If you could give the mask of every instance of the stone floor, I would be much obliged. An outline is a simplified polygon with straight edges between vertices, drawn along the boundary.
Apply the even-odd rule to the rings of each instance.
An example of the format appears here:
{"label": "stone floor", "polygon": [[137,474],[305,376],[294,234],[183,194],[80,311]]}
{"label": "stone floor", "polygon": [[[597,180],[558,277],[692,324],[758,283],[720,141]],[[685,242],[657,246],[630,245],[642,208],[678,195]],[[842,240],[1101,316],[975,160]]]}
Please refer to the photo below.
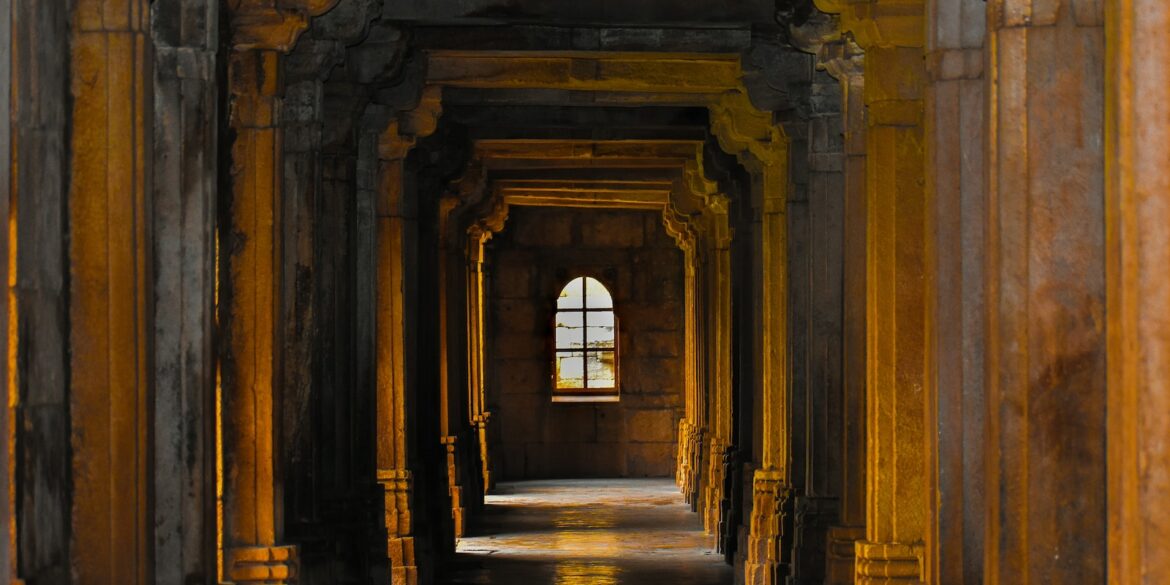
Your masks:
{"label": "stone floor", "polygon": [[494,584],[499,585],[624,585],[647,584],[691,585],[723,585],[732,583],[732,571],[710,547],[697,515],[692,513],[670,479],[641,480],[566,480],[534,481],[500,484],[489,498],[482,519],[458,545],[458,554],[441,583],[448,585]]}

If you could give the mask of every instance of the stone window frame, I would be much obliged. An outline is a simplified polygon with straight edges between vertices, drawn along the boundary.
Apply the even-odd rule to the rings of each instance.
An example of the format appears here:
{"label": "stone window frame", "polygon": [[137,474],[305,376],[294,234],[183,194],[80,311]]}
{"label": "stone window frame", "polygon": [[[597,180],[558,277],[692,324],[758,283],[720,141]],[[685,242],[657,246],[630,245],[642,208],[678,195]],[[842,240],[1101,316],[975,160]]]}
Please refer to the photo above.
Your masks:
{"label": "stone window frame", "polygon": [[[550,382],[552,402],[575,403],[602,402],[620,402],[621,386],[620,358],[621,350],[620,319],[617,299],[613,288],[601,275],[588,272],[580,272],[567,277],[556,279],[559,284],[556,288],[550,318],[550,346],[549,363],[551,365]],[[583,388],[559,388],[556,367],[558,353],[562,351],[570,351],[574,348],[559,348],[556,337],[557,317],[561,312],[580,312],[584,313],[609,311],[613,315],[614,345],[612,350],[592,350],[596,351],[612,351],[614,356],[614,384],[612,388],[595,389]],[[560,293],[577,280],[592,279],[601,285],[610,298],[611,307],[605,308],[590,309],[583,296],[583,307],[579,309],[559,309],[557,301]],[[588,331],[586,330],[586,345],[588,342]],[[584,353],[589,353],[589,349],[583,349]]]}

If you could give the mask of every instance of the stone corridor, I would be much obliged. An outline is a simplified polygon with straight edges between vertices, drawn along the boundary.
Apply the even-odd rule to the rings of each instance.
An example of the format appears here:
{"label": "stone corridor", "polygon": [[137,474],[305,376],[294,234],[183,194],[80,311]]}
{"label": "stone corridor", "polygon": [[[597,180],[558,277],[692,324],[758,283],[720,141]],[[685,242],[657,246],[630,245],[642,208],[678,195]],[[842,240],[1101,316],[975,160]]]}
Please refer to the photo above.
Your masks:
{"label": "stone corridor", "polygon": [[441,585],[619,585],[1170,585],[1170,1],[1138,0],[0,0],[0,154],[0,269],[9,284],[0,298],[0,395],[0,585]]}
{"label": "stone corridor", "polygon": [[523,584],[528,585],[635,585],[639,584],[720,585],[732,583],[733,571],[710,546],[712,537],[704,535],[699,519],[690,511],[674,483],[668,479],[594,479],[586,480],[549,480],[500,483],[495,494],[487,496],[482,517],[458,544],[456,557],[440,584],[449,585]]}

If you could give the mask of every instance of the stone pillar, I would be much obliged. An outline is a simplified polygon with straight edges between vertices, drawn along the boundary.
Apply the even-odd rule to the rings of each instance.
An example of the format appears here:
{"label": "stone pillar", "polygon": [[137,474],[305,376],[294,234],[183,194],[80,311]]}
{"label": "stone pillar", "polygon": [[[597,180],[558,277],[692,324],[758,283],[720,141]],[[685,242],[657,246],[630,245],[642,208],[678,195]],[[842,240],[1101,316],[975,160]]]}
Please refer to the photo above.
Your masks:
{"label": "stone pillar", "polygon": [[928,269],[935,271],[934,332],[929,340],[936,363],[930,375],[937,392],[927,411],[928,465],[933,505],[925,568],[929,583],[983,583],[984,497],[984,453],[983,432],[986,408],[983,383],[984,193],[984,68],[985,3],[980,0],[931,0],[928,28],[926,114],[928,222],[933,223],[935,261]]}
{"label": "stone pillar", "polygon": [[712,196],[704,213],[705,228],[703,236],[709,268],[706,272],[709,300],[708,333],[711,344],[709,352],[708,387],[710,391],[710,439],[708,447],[708,481],[704,521],[706,531],[714,536],[716,546],[722,551],[722,538],[728,497],[726,455],[732,444],[731,355],[731,299],[730,230],[728,220],[728,199],[722,196]]}
{"label": "stone pillar", "polygon": [[691,451],[694,447],[691,441],[695,417],[697,384],[695,362],[698,358],[696,350],[695,327],[695,275],[696,235],[689,223],[689,217],[677,210],[673,204],[668,204],[663,211],[663,224],[666,231],[674,240],[683,254],[684,262],[684,346],[683,357],[684,391],[684,416],[680,419],[677,438],[676,471],[675,477],[676,483],[684,497],[689,501],[692,484]]}
{"label": "stone pillar", "polygon": [[72,151],[69,199],[70,327],[70,384],[73,477],[71,554],[73,575],[85,583],[133,584],[151,582],[150,568],[152,523],[149,518],[149,396],[151,271],[150,189],[152,65],[148,45],[149,2],[138,0],[113,5],[97,0],[83,0],[74,4],[72,16]]}
{"label": "stone pillar", "polygon": [[396,122],[381,135],[378,145],[378,187],[375,205],[375,227],[377,252],[375,334],[377,373],[377,480],[383,489],[388,558],[390,562],[391,582],[395,585],[414,585],[419,582],[415,548],[415,530],[412,513],[413,476],[410,459],[412,433],[407,412],[412,407],[406,377],[406,285],[405,281],[406,253],[404,194],[404,158],[413,144],[398,134]]}
{"label": "stone pillar", "polygon": [[988,3],[988,131],[986,351],[987,423],[987,513],[985,583],[1102,582],[1106,577],[1106,411],[1106,333],[1106,256],[1103,95],[1105,63],[1104,14],[1102,4],[1067,0],[1048,3],[996,0]]}
{"label": "stone pillar", "polygon": [[231,53],[229,71],[232,96],[231,125],[237,135],[232,146],[232,198],[229,223],[220,250],[228,251],[226,283],[221,289],[228,353],[222,364],[223,439],[223,513],[224,579],[233,582],[290,582],[296,578],[296,548],[282,544],[281,499],[274,469],[278,420],[274,407],[279,359],[278,329],[280,268],[280,157],[282,150],[278,114],[280,107],[280,53],[270,50],[242,50]]}
{"label": "stone pillar", "polygon": [[485,293],[484,286],[484,245],[491,232],[486,233],[477,226],[472,226],[467,233],[468,265],[468,279],[467,306],[468,323],[469,395],[471,402],[470,417],[477,436],[484,493],[494,488],[491,452],[489,443],[491,414],[486,407],[486,400],[484,330],[485,323],[484,306]]}
{"label": "stone pillar", "polygon": [[[16,582],[17,551],[16,498],[15,472],[16,460],[16,406],[19,396],[13,364],[5,360],[5,374],[0,381],[0,399],[5,400],[3,411],[0,415],[0,440],[3,455],[0,459],[0,485],[5,486],[0,504],[0,532],[4,535],[0,543],[0,577]],[[7,164],[0,163],[0,185],[7,185],[9,190],[0,196],[0,213],[9,218],[16,200],[12,191],[12,172],[16,162],[12,155],[13,119],[19,116],[19,110],[13,108],[13,98],[18,97],[11,87],[14,79],[13,53],[24,54],[12,37],[13,10],[9,1],[0,12],[0,46],[10,47],[0,58],[0,112],[9,112],[8,116],[0,117],[0,136],[8,136],[9,140],[0,141],[0,159],[10,160]],[[11,355],[9,348],[17,349],[19,342],[16,334],[15,297],[9,289],[0,298],[0,327],[4,333],[0,340],[0,351],[4,355]],[[0,274],[4,274],[11,286],[16,267],[14,246],[20,229],[6,222],[0,229]]]}
{"label": "stone pillar", "polygon": [[384,495],[384,524],[387,535],[387,553],[390,564],[391,580],[394,585],[413,585],[427,582],[427,574],[420,575],[420,564],[416,556],[416,527],[413,516],[414,452],[414,423],[410,415],[414,404],[414,383],[408,379],[408,297],[411,288],[407,274],[415,257],[409,233],[417,219],[407,198],[405,159],[417,139],[433,132],[439,116],[439,95],[436,89],[426,91],[416,109],[395,113],[385,106],[372,106],[382,120],[377,145],[378,161],[375,221],[377,270],[376,275],[375,335],[377,398],[376,476]]}
{"label": "stone pillar", "polygon": [[[810,114],[807,120],[807,151],[798,154],[808,160],[806,242],[802,245],[808,261],[799,273],[794,256],[802,246],[796,244],[797,208],[790,206],[790,299],[794,309],[790,319],[799,317],[795,307],[801,304],[807,315],[800,328],[806,331],[804,408],[797,410],[798,400],[795,387],[801,378],[796,373],[798,328],[794,326],[790,344],[793,349],[793,418],[805,421],[803,425],[793,421],[794,433],[803,426],[805,437],[800,453],[794,453],[794,465],[801,464],[805,470],[803,481],[793,468],[793,483],[801,492],[793,503],[792,578],[799,583],[820,583],[824,582],[826,534],[829,527],[837,522],[843,472],[842,455],[843,421],[840,415],[844,400],[842,392],[842,342],[844,202],[843,151],[840,84],[828,74],[822,71],[813,73],[811,81]],[[805,298],[797,302],[799,282],[805,282]]]}
{"label": "stone pillar", "polygon": [[154,438],[153,469],[154,582],[181,583],[216,574],[215,413],[216,361],[213,342],[215,319],[215,232],[219,175],[217,66],[219,3],[204,0],[190,3],[167,2],[153,3],[153,55],[154,59],[152,228],[156,236],[153,241],[155,300],[153,315]]}
{"label": "stone pillar", "polygon": [[70,126],[69,75],[72,65],[69,44],[69,7],[64,3],[18,0],[7,3],[0,20],[11,17],[11,36],[2,60],[11,60],[12,75],[0,101],[10,100],[0,147],[11,153],[0,174],[6,216],[4,241],[6,324],[4,431],[5,459],[4,504],[7,522],[1,522],[8,569],[0,573],[0,581],[62,583],[69,582],[72,508],[70,437],[69,340],[70,291],[68,245]]}
{"label": "stone pillar", "polygon": [[788,571],[780,542],[790,506],[791,486],[788,474],[789,448],[788,412],[787,315],[788,300],[787,281],[787,182],[785,165],[787,158],[786,143],[778,143],[776,155],[762,161],[757,168],[752,169],[753,199],[759,201],[762,217],[758,248],[762,269],[758,293],[761,297],[762,319],[762,368],[763,400],[759,407],[762,411],[762,447],[760,465],[753,476],[753,498],[744,581],[750,585],[776,585],[783,582]]}
{"label": "stone pillar", "polygon": [[929,286],[926,203],[924,191],[923,96],[923,54],[921,48],[872,46],[866,49],[865,101],[868,109],[867,160],[867,332],[867,487],[866,540],[856,544],[856,579],[859,584],[917,582],[923,579],[922,554],[927,537],[930,502],[926,472],[926,408],[931,387],[927,377],[927,350]]}
{"label": "stone pillar", "polygon": [[1170,175],[1164,161],[1170,145],[1170,87],[1165,83],[1166,64],[1170,62],[1170,8],[1165,3],[1147,0],[1118,0],[1106,3],[1107,22],[1106,105],[1106,182],[1108,385],[1109,547],[1108,578],[1110,585],[1151,585],[1170,581],[1170,519],[1170,388],[1170,332],[1163,321],[1169,312],[1165,266],[1170,265],[1170,246],[1165,235],[1168,223],[1166,199],[1170,194]]}
{"label": "stone pillar", "polygon": [[866,152],[868,124],[864,100],[864,52],[849,38],[822,46],[818,62],[841,83],[842,123],[844,132],[843,205],[843,245],[842,399],[840,407],[840,452],[841,476],[838,523],[829,529],[827,534],[825,583],[835,585],[853,584],[855,574],[855,542],[864,539],[866,490],[866,347],[867,343],[866,304],[867,269],[866,265],[867,227]]}
{"label": "stone pillar", "polygon": [[759,262],[759,278],[755,292],[761,317],[759,346],[761,401],[757,407],[762,413],[759,465],[753,476],[752,508],[745,566],[745,581],[753,585],[769,585],[782,582],[789,571],[782,556],[780,540],[786,513],[790,507],[791,486],[788,468],[790,453],[788,422],[788,290],[787,271],[788,138],[769,113],[757,110],[744,94],[728,94],[718,103],[710,105],[712,132],[725,152],[736,155],[751,175],[751,204],[760,214],[759,230],[752,244]]}
{"label": "stone pillar", "polygon": [[439,353],[440,434],[445,453],[445,459],[454,535],[457,539],[465,533],[466,510],[463,501],[463,487],[460,471],[464,466],[460,439],[468,419],[463,397],[467,389],[461,366],[454,357],[460,353],[455,345],[461,340],[458,330],[461,313],[460,308],[465,306],[458,284],[459,269],[462,265],[458,246],[457,230],[451,225],[458,220],[452,216],[459,203],[458,197],[448,196],[440,198],[437,221],[439,238],[437,289],[439,300]]}

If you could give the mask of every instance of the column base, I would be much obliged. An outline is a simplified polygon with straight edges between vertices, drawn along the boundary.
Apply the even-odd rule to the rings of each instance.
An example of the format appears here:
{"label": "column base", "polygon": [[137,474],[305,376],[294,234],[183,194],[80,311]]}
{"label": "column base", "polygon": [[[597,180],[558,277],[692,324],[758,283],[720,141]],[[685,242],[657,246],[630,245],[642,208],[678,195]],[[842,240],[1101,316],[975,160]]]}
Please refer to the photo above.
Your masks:
{"label": "column base", "polygon": [[781,555],[781,540],[783,533],[783,525],[791,496],[791,489],[784,478],[778,470],[756,470],[753,480],[753,503],[745,566],[745,583],[749,585],[779,585],[785,582],[788,572],[788,567]]}
{"label": "column base", "polygon": [[715,544],[717,549],[720,535],[720,524],[722,517],[722,505],[724,497],[724,460],[725,446],[717,439],[713,439],[709,447],[707,466],[708,470],[706,487],[703,502],[703,516],[705,532],[715,537]]}
{"label": "column base", "polygon": [[856,576],[855,559],[855,553],[856,543],[863,540],[865,535],[865,527],[851,526],[832,526],[827,532],[825,585],[853,585]]}
{"label": "column base", "polygon": [[258,546],[256,547],[238,547],[227,549],[225,556],[225,576],[231,583],[261,583],[267,585],[279,585],[295,582],[298,570],[297,548],[293,546]]}
{"label": "column base", "polygon": [[475,418],[474,422],[478,435],[480,454],[482,481],[483,490],[485,494],[495,488],[494,483],[488,438],[489,436],[489,427],[492,416],[490,412],[485,411],[482,414]]}
{"label": "column base", "polygon": [[378,470],[378,481],[383,490],[384,504],[384,523],[387,537],[386,544],[386,551],[390,566],[391,584],[396,585],[418,585],[418,565],[416,559],[411,506],[413,483],[411,471],[400,469]]}
{"label": "column base", "polygon": [[454,527],[454,537],[459,538],[464,535],[466,512],[462,497],[463,489],[460,479],[460,464],[458,450],[458,440],[456,436],[444,436],[442,442],[446,451],[448,490],[451,501],[451,515]]}
{"label": "column base", "polygon": [[415,553],[415,537],[393,537],[387,539],[387,554],[390,564],[391,585],[418,585],[419,581],[417,563]]}
{"label": "column base", "polygon": [[856,584],[861,585],[895,584],[900,585],[923,583],[923,563],[924,547],[920,545],[912,545],[897,543],[876,543],[858,540],[855,544]]}
{"label": "column base", "polygon": [[690,424],[684,419],[680,419],[677,436],[678,451],[677,451],[675,475],[676,485],[685,498],[687,491],[687,477],[689,473],[690,462],[689,445]]}

